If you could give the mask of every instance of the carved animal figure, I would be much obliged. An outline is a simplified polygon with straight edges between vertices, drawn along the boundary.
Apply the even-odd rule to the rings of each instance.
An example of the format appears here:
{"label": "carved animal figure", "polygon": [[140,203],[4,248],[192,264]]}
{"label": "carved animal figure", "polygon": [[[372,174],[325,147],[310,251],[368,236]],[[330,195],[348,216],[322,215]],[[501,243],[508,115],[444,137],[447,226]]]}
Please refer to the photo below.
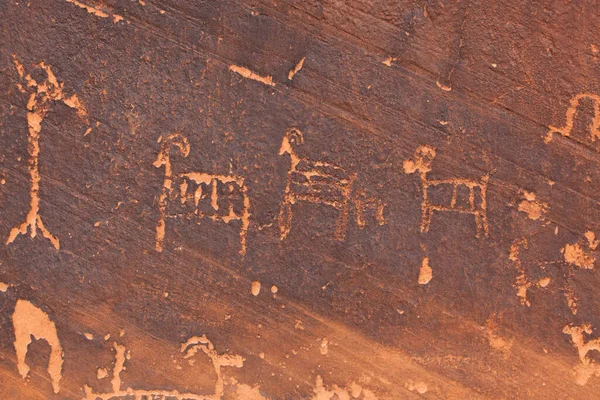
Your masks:
{"label": "carved animal figure", "polygon": [[215,384],[214,393],[209,395],[201,395],[193,393],[182,393],[175,390],[163,390],[159,389],[155,390],[135,389],[131,388],[121,389],[122,384],[120,374],[125,368],[125,362],[128,358],[126,349],[124,346],[114,343],[113,347],[115,351],[115,360],[113,372],[113,377],[111,381],[112,387],[112,391],[108,393],[94,393],[91,387],[84,385],[85,398],[82,400],[102,400],[117,399],[121,398],[126,399],[163,399],[192,400],[219,400],[223,398],[225,385],[224,375],[222,369],[224,367],[233,367],[240,368],[243,366],[244,358],[238,355],[222,354],[217,353],[213,344],[205,335],[192,337],[182,344],[180,349],[186,359],[192,357],[201,351],[208,356],[212,363],[217,377]]}
{"label": "carved animal figure", "polygon": [[563,293],[566,303],[573,315],[577,314],[578,299],[575,293],[575,274],[577,270],[593,269],[596,259],[591,253],[598,245],[591,242],[587,245],[582,241],[572,244],[567,243],[561,250],[563,259],[558,259],[527,261],[523,260],[523,250],[529,249],[529,241],[525,238],[515,241],[511,246],[509,256],[518,273],[514,285],[517,290],[517,295],[523,305],[532,305],[527,297],[528,291],[532,288],[557,288]]}
{"label": "carved animal figure", "polygon": [[591,124],[589,128],[591,139],[593,141],[600,137],[600,96],[594,94],[582,93],[573,97],[570,101],[570,105],[566,113],[566,118],[565,125],[562,127],[549,126],[548,133],[544,141],[547,143],[552,139],[552,133],[558,133],[566,137],[570,136],[571,131],[573,127],[575,116],[582,100],[588,100],[592,101],[594,109],[594,116]]}
{"label": "carved animal figure", "polygon": [[339,211],[335,233],[335,238],[340,241],[345,239],[348,221],[348,214],[352,190],[356,175],[347,173],[343,168],[329,163],[302,158],[295,153],[294,145],[300,145],[305,141],[302,132],[296,128],[291,128],[286,131],[278,155],[288,154],[290,158],[290,166],[287,176],[287,182],[279,216],[280,239],[284,240],[290,231],[292,224],[292,206],[299,201],[304,201],[316,204],[323,204],[334,208]]}
{"label": "carved animal figure", "polygon": [[[174,174],[171,162],[171,151],[173,147],[181,153],[185,159],[190,153],[190,146],[187,139],[179,133],[175,133],[160,139],[161,149],[156,160],[153,165],[158,168],[164,167],[165,171],[162,192],[158,199],[159,217],[156,229],[155,247],[158,252],[163,251],[166,222],[166,218],[178,218],[181,214],[167,214],[167,207],[170,200],[175,200],[178,196],[181,206],[190,206],[194,212],[186,215],[201,218],[207,217],[215,221],[221,221],[228,224],[232,221],[240,221],[240,254],[245,255],[247,246],[246,240],[250,219],[250,203],[244,178],[239,176],[213,174],[201,172],[193,172]],[[200,200],[210,197],[210,211],[200,211]],[[241,199],[241,210],[236,210],[235,204],[237,198]],[[220,185],[226,189],[227,195],[220,194]],[[224,211],[221,205],[224,201],[227,206]]]}
{"label": "carved animal figure", "polygon": [[[487,215],[487,186],[489,179],[489,175],[484,176],[478,181],[460,178],[440,179],[428,179],[427,174],[431,169],[432,162],[436,155],[435,150],[429,146],[420,146],[415,153],[415,160],[405,160],[404,165],[404,171],[409,174],[419,171],[423,198],[421,208],[422,212],[421,221],[421,232],[428,232],[434,211],[439,212],[453,212],[474,215],[476,225],[476,238],[483,234],[487,237],[489,233]],[[450,198],[434,200],[430,195],[432,188],[447,189],[450,194]],[[464,188],[468,190],[467,203],[457,202],[458,191]]]}

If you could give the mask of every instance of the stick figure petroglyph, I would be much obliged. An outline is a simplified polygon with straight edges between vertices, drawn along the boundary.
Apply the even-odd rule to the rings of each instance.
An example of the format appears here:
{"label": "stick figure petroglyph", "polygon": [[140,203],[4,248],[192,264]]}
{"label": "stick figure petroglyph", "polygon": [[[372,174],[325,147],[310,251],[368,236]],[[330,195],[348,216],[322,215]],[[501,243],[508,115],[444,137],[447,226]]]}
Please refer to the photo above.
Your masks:
{"label": "stick figure petroglyph", "polygon": [[24,93],[30,93],[27,108],[29,168],[31,182],[30,195],[30,208],[25,221],[11,230],[6,244],[12,243],[20,233],[25,235],[29,228],[31,237],[35,238],[38,228],[43,237],[49,240],[58,251],[60,244],[59,239],[45,227],[40,214],[40,204],[39,189],[41,177],[39,171],[39,162],[40,148],[39,144],[42,122],[47,115],[53,101],[59,101],[76,110],[78,115],[84,119],[88,113],[75,94],[70,97],[66,97],[63,91],[64,83],[58,82],[50,67],[42,62],[35,66],[45,72],[46,78],[43,82],[38,82],[25,72],[23,65],[13,55],[13,60],[19,75],[25,85],[18,85],[20,90]]}
{"label": "stick figure petroglyph", "polygon": [[[427,174],[431,169],[431,164],[436,155],[435,150],[429,146],[421,146],[415,151],[415,160],[405,160],[403,166],[405,173],[410,174],[419,170],[422,189],[423,200],[422,201],[421,232],[428,232],[434,211],[441,212],[455,212],[474,215],[476,224],[476,237],[483,235],[488,236],[489,232],[487,216],[487,186],[489,179],[489,175],[484,176],[478,181],[460,178],[440,179],[427,179]],[[436,201],[429,195],[432,188],[449,189],[450,198],[446,198]],[[458,191],[466,188],[468,193],[466,202],[458,202]]]}
{"label": "stick figure petroglyph", "polygon": [[582,100],[589,100],[593,102],[594,116],[591,124],[589,127],[590,136],[592,141],[594,141],[598,138],[600,138],[600,96],[588,93],[582,93],[571,98],[569,107],[566,113],[566,121],[563,127],[550,126],[545,140],[546,143],[551,142],[553,133],[558,133],[565,137],[569,137],[573,128],[574,120],[576,114]]}
{"label": "stick figure petroglyph", "polygon": [[341,167],[330,163],[302,158],[296,153],[294,146],[303,144],[304,140],[303,134],[299,129],[292,127],[285,132],[278,155],[288,154],[290,158],[290,167],[288,171],[286,185],[278,219],[280,231],[280,240],[284,240],[291,230],[293,214],[292,206],[299,201],[304,201],[315,204],[323,204],[338,210],[338,215],[335,233],[335,238],[340,241],[344,240],[346,235],[348,222],[349,210],[354,200],[357,225],[362,229],[366,224],[364,217],[366,211],[370,210],[375,211],[375,216],[379,225],[385,224],[383,213],[385,204],[380,200],[368,195],[366,191],[357,189],[353,191],[357,176],[356,174],[351,174]]}
{"label": "stick figure petroglyph", "polygon": [[120,375],[125,368],[125,362],[131,358],[131,356],[126,347],[115,342],[112,347],[115,351],[115,361],[113,371],[113,376],[111,381],[112,391],[107,393],[94,393],[91,387],[85,384],[84,388],[85,396],[83,400],[103,400],[124,398],[128,399],[132,398],[139,399],[151,398],[153,399],[158,398],[162,399],[171,398],[179,400],[218,400],[222,399],[224,395],[226,382],[224,378],[223,367],[231,367],[242,368],[245,360],[241,355],[221,354],[217,353],[213,344],[205,335],[192,337],[181,345],[180,351],[185,354],[183,358],[187,359],[192,357],[201,351],[208,356],[211,361],[217,377],[214,388],[214,393],[209,395],[201,395],[193,393],[182,393],[175,390],[149,389],[136,389],[130,388],[122,389],[122,383]]}
{"label": "stick figure petroglyph", "polygon": [[[161,252],[164,246],[165,231],[167,218],[176,218],[180,214],[167,214],[167,206],[170,199],[176,199],[178,195],[182,206],[193,205],[192,215],[201,218],[207,217],[215,221],[220,221],[228,224],[232,221],[240,221],[240,255],[245,255],[247,246],[246,239],[250,221],[250,203],[244,178],[239,176],[212,174],[201,172],[194,172],[174,174],[170,157],[173,145],[186,159],[190,151],[190,146],[187,138],[177,132],[159,140],[161,145],[161,150],[153,165],[158,168],[164,167],[165,171],[162,192],[158,199],[159,219],[156,228],[155,245],[156,251]],[[200,200],[210,196],[211,210],[205,213],[198,208]],[[219,187],[224,188],[228,194],[224,195],[219,193]],[[226,202],[227,206],[224,211],[219,202]],[[239,197],[240,203],[236,210],[236,201]],[[196,190],[190,190],[192,185],[196,186]],[[173,188],[176,183],[178,191]]]}

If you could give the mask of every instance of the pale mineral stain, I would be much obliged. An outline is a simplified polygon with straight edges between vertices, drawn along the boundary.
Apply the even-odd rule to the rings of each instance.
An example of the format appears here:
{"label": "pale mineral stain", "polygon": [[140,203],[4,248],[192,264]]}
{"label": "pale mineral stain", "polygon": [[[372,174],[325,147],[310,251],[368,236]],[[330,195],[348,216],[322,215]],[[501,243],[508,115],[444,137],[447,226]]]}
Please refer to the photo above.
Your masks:
{"label": "pale mineral stain", "polygon": [[271,288],[271,293],[276,294],[278,291],[278,287],[274,285]]}
{"label": "pale mineral stain", "polygon": [[10,286],[11,285],[1,282],[0,283],[0,292],[6,292]]}

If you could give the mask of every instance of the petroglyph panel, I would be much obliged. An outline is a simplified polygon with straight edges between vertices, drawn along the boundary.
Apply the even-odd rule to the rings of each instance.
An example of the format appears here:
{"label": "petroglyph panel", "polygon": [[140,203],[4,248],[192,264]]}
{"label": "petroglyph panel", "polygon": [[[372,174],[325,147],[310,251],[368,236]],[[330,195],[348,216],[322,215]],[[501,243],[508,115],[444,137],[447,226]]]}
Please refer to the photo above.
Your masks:
{"label": "petroglyph panel", "polygon": [[0,2],[0,382],[0,399],[41,399],[370,400],[379,399],[594,399],[600,391],[599,338],[600,126],[600,11],[594,2],[502,2],[386,0],[322,1],[29,0]]}

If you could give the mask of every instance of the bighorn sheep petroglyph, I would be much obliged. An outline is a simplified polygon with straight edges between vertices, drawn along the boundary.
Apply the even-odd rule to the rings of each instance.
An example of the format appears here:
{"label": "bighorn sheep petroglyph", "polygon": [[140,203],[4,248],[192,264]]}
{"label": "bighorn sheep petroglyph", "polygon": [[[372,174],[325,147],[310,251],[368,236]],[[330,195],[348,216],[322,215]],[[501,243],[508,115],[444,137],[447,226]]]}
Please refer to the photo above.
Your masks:
{"label": "bighorn sheep petroglyph", "polygon": [[[421,221],[421,232],[428,232],[434,211],[441,212],[454,212],[474,215],[476,224],[476,236],[480,237],[483,233],[487,238],[489,232],[487,216],[487,187],[489,175],[484,176],[478,181],[460,178],[438,179],[428,179],[427,174],[431,169],[432,162],[436,155],[435,150],[429,146],[420,146],[415,153],[414,160],[406,160],[403,165],[405,173],[411,174],[419,170],[423,198],[421,208],[422,212]],[[431,188],[449,189],[450,197],[435,201],[430,195]],[[468,192],[467,203],[457,203],[458,191],[462,188],[466,188]]]}
{"label": "bighorn sheep petroglyph", "polygon": [[[190,146],[187,138],[177,132],[164,138],[160,137],[161,149],[153,165],[158,168],[164,167],[164,178],[162,191],[158,199],[159,219],[156,228],[155,247],[158,252],[163,251],[166,223],[166,218],[176,218],[182,214],[168,214],[167,209],[170,200],[174,200],[179,196],[181,206],[192,206],[194,211],[190,214],[199,218],[207,217],[215,221],[228,223],[239,220],[241,224],[240,229],[240,254],[245,255],[247,246],[246,240],[250,219],[250,203],[247,188],[244,182],[244,178],[239,176],[213,174],[201,172],[174,173],[171,161],[171,151],[174,146],[184,158],[188,156],[190,151]],[[211,210],[206,214],[198,208],[200,200],[210,196]],[[235,198],[241,198],[241,210],[235,208]],[[227,195],[219,194],[219,186],[223,186],[227,191]],[[195,190],[188,192],[192,185],[196,186]],[[226,203],[225,213],[221,203]],[[175,185],[179,190],[174,189]]]}
{"label": "bighorn sheep petroglyph", "polygon": [[105,400],[122,398],[147,399],[165,399],[190,400],[222,400],[225,390],[225,384],[224,374],[222,370],[223,367],[233,367],[240,368],[243,366],[244,358],[238,355],[222,354],[218,354],[212,342],[205,335],[192,337],[182,344],[180,349],[186,359],[192,357],[201,351],[208,356],[211,361],[217,377],[214,388],[214,394],[202,395],[191,393],[183,393],[176,390],[152,389],[136,389],[130,388],[122,389],[122,381],[120,375],[125,368],[125,363],[130,357],[125,346],[116,343],[112,344],[115,351],[115,361],[113,371],[113,376],[111,381],[112,391],[105,393],[94,393],[91,387],[86,384],[83,389],[85,394],[84,400]]}
{"label": "bighorn sheep petroglyph", "polygon": [[353,190],[358,175],[349,173],[342,167],[330,163],[300,157],[293,147],[304,143],[303,133],[297,128],[293,127],[286,130],[278,155],[290,155],[290,165],[287,175],[287,181],[278,219],[280,231],[280,239],[284,240],[291,230],[293,214],[292,206],[299,201],[326,205],[338,210],[338,215],[335,233],[335,239],[342,241],[346,237],[349,213],[354,194],[354,204],[356,211],[356,223],[361,229],[366,223],[364,217],[365,211],[372,210],[379,225],[386,223],[383,214],[385,204],[380,200],[368,195],[365,190]]}

